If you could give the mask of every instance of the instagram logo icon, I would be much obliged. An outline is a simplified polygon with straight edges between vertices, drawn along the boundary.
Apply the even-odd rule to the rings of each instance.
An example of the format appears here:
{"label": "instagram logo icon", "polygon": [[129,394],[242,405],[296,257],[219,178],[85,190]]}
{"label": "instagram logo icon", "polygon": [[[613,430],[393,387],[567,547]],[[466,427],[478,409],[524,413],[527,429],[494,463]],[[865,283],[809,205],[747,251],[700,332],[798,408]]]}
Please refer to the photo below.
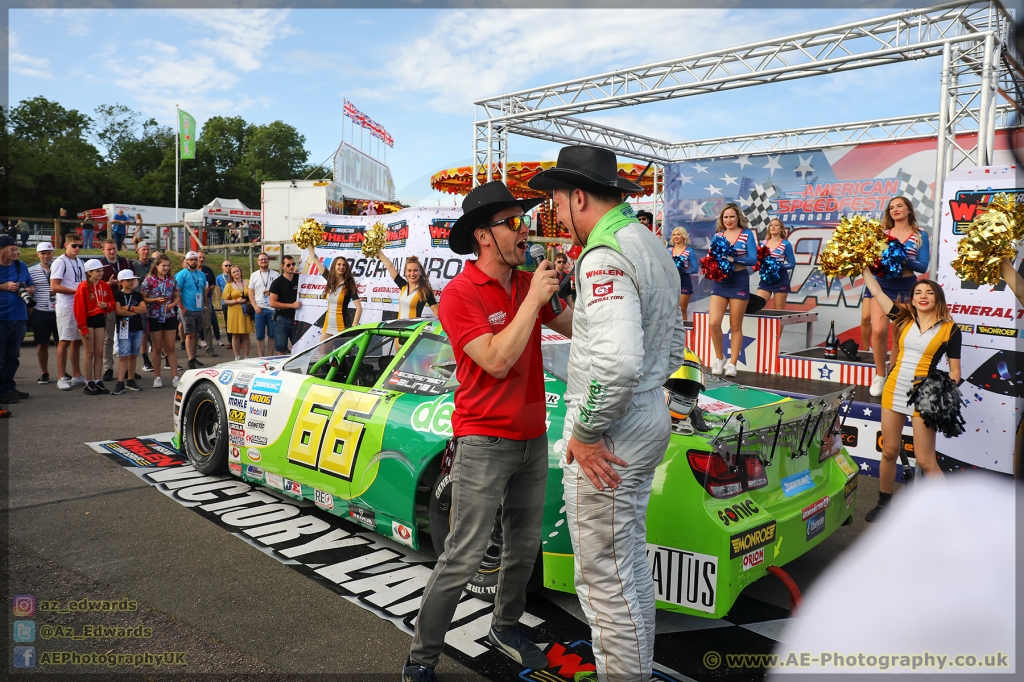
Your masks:
{"label": "instagram logo icon", "polygon": [[27,594],[13,596],[13,615],[20,617],[26,617],[33,616],[35,612],[35,600],[34,595]]}

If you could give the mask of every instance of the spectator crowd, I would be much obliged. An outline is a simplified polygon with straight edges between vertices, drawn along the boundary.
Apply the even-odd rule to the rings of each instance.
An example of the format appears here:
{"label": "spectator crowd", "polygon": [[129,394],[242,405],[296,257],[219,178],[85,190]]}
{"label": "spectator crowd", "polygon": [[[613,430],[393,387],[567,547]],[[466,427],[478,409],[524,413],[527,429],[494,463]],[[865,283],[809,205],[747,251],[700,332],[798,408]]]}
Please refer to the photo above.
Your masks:
{"label": "spectator crowd", "polygon": [[[50,342],[56,347],[54,371],[57,389],[66,392],[80,387],[87,396],[142,391],[140,371],[153,374],[152,388],[162,388],[164,371],[174,387],[184,367],[178,363],[177,351],[184,351],[184,364],[190,369],[204,366],[198,353],[217,358],[217,347],[230,347],[236,360],[250,357],[250,335],[255,331],[257,355],[287,354],[297,338],[298,276],[295,259],[284,256],[281,274],[271,269],[267,253],[258,255],[259,269],[246,281],[240,267],[225,259],[217,276],[207,264],[204,250],[187,252],[180,270],[174,274],[168,255],[153,251],[147,242],[136,239],[134,260],[118,254],[125,245],[125,233],[114,230],[114,238],[101,241],[102,256],[86,260],[79,256],[86,239],[92,240],[92,234],[66,233],[61,254],[54,258],[54,244],[41,241],[36,247],[39,262],[30,267],[20,260],[19,242],[8,233],[0,234],[0,417],[10,416],[8,406],[31,397],[19,389],[14,378],[20,366],[21,348],[31,322],[40,374],[36,384],[51,384]],[[216,307],[224,314],[225,332],[223,340]]]}

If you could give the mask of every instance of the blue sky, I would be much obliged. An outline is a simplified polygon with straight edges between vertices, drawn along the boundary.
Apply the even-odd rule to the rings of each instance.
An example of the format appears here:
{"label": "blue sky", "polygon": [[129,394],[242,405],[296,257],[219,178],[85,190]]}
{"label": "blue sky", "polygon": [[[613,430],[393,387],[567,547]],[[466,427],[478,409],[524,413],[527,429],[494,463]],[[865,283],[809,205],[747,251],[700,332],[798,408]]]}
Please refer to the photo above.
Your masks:
{"label": "blue sky", "polygon": [[[172,126],[175,103],[195,116],[200,125],[209,117],[238,115],[257,124],[282,119],[304,134],[312,163],[328,158],[340,142],[344,96],[388,130],[396,141],[386,155],[401,199],[410,203],[452,205],[453,197],[431,192],[427,179],[433,171],[470,163],[474,99],[603,72],[796,33],[887,13],[882,10],[634,10],[548,9],[410,10],[153,10],[119,9],[45,10],[11,9],[10,14],[10,103],[41,95],[91,115],[97,105],[119,102]],[[938,63],[928,60],[610,111],[591,117],[614,126],[669,140],[697,139],[938,110]],[[554,159],[557,145],[515,136],[509,144],[511,159]]]}

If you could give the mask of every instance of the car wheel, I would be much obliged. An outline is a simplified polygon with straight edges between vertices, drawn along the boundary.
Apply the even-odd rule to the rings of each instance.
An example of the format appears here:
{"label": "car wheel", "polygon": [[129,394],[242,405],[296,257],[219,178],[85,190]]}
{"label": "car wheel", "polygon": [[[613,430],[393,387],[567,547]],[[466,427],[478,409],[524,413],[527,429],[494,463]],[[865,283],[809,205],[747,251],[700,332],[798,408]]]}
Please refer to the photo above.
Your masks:
{"label": "car wheel", "polygon": [[183,410],[181,433],[184,453],[197,471],[203,474],[218,474],[226,471],[226,457],[228,449],[228,427],[223,402],[216,388],[208,382],[203,382],[190,393]]}
{"label": "car wheel", "polygon": [[[500,521],[501,511],[499,507],[482,563],[467,585],[466,591],[478,598],[488,601],[495,600],[498,583],[502,549],[502,531]],[[430,533],[435,552],[439,557],[443,552],[446,539],[450,531],[450,516],[452,500],[452,482],[450,473],[439,475],[432,490],[428,509],[430,526]],[[541,587],[543,582],[543,569],[542,556],[539,551],[532,575],[525,590],[530,593]]]}

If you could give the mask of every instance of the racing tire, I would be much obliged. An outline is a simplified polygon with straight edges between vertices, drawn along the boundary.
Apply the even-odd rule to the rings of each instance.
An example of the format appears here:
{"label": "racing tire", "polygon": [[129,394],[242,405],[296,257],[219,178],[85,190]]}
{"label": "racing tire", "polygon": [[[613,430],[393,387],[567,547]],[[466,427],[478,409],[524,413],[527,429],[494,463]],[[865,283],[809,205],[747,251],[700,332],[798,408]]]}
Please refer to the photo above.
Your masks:
{"label": "racing tire", "polygon": [[228,436],[227,418],[223,402],[218,390],[208,382],[203,382],[190,393],[183,409],[181,425],[182,448],[189,461],[197,471],[207,475],[225,473],[227,468]]}
{"label": "racing tire", "polygon": [[[482,600],[493,602],[495,598],[498,584],[502,549],[501,509],[499,507],[481,566],[477,570],[466,586],[466,592]],[[432,489],[428,509],[431,541],[438,558],[443,553],[446,539],[450,531],[450,516],[452,501],[452,482],[450,473],[439,475]],[[543,586],[543,570],[542,553],[538,551],[534,570],[526,586],[527,594]]]}

